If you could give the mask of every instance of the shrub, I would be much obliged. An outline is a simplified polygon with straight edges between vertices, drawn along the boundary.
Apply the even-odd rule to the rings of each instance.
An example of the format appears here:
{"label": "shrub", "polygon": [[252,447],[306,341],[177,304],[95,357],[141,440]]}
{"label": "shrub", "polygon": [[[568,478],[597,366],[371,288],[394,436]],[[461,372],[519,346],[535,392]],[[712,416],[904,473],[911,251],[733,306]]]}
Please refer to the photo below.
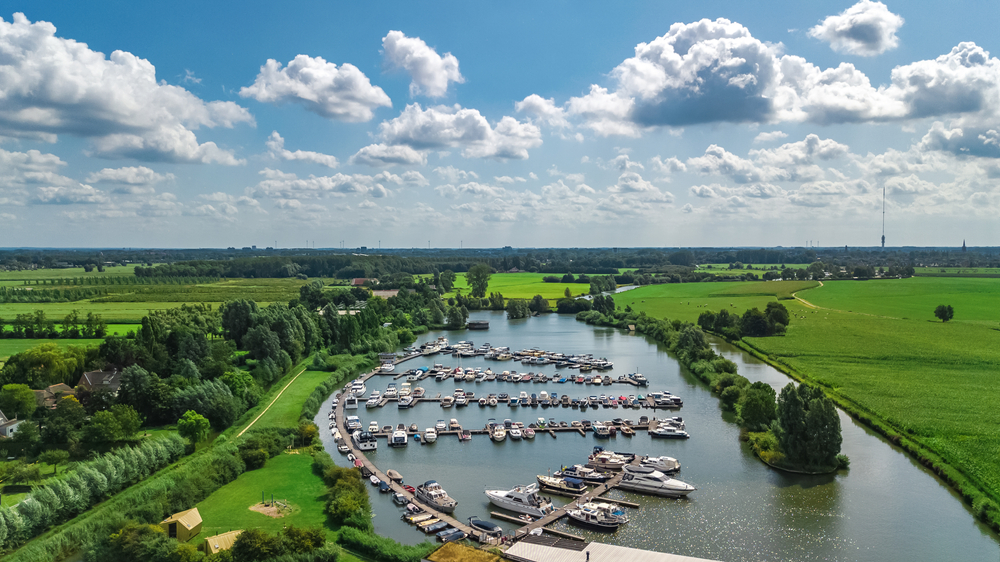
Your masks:
{"label": "shrub", "polygon": [[340,532],[339,541],[350,549],[366,556],[377,562],[418,562],[436,549],[436,545],[426,541],[414,546],[403,545],[387,537],[383,537],[370,532],[366,532],[350,527],[343,527]]}

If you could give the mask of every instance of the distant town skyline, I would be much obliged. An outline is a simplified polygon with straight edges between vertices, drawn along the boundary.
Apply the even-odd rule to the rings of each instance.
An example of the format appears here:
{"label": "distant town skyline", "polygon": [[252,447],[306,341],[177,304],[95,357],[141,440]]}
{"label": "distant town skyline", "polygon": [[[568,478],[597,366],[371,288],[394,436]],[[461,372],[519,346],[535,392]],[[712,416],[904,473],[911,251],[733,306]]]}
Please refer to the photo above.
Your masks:
{"label": "distant town skyline", "polygon": [[820,4],[707,2],[689,5],[642,2],[611,6],[594,2],[483,4],[244,2],[237,11],[192,1],[166,4],[10,2],[0,19],[0,247],[304,247],[387,248],[574,247],[800,247],[880,246],[885,192],[885,246],[1000,247],[1000,71],[995,34],[1000,8],[994,3],[862,2]]}

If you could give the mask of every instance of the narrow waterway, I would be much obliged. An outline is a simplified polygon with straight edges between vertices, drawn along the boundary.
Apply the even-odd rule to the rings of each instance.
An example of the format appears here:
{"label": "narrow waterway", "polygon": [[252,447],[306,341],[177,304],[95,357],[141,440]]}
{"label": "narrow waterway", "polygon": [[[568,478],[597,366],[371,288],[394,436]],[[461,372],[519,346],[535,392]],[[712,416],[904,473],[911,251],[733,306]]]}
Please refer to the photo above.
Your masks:
{"label": "narrow waterway", "polygon": [[[396,468],[412,486],[434,478],[460,503],[454,515],[462,521],[473,515],[485,518],[494,509],[483,494],[485,488],[508,489],[567,464],[584,463],[594,445],[646,455],[670,455],[683,463],[678,478],[699,488],[684,500],[671,500],[615,491],[609,495],[641,503],[641,509],[628,511],[632,520],[613,534],[584,531],[564,521],[554,527],[604,542],[724,561],[934,561],[997,560],[998,536],[976,522],[958,496],[902,452],[841,413],[844,452],[853,459],[850,471],[815,477],[785,474],[766,467],[738,440],[738,428],[706,386],[685,371],[662,347],[646,337],[614,329],[593,327],[556,314],[508,322],[502,313],[478,312],[471,319],[490,321],[490,331],[444,332],[445,337],[519,349],[533,347],[566,353],[591,353],[615,362],[612,377],[637,370],[651,380],[646,390],[619,385],[595,387],[565,383],[436,383],[433,378],[419,382],[429,396],[451,394],[457,385],[480,396],[490,393],[551,392],[578,397],[602,393],[629,394],[647,390],[668,390],[683,397],[685,406],[673,415],[682,415],[692,439],[684,441],[653,440],[644,433],[602,440],[572,433],[540,434],[533,440],[493,442],[483,435],[463,444],[450,435],[426,446],[412,441],[407,448],[390,449],[383,439],[370,459],[384,470]],[[381,424],[416,423],[421,431],[441,419],[457,418],[465,428],[482,428],[489,418],[534,422],[539,416],[560,421],[653,417],[650,410],[482,407],[449,408],[426,402],[406,411],[394,407],[356,410],[365,426],[373,419]],[[389,497],[370,488],[377,532],[405,543],[418,543],[426,537],[399,519],[400,510]],[[716,349],[739,365],[739,372],[753,381],[761,380],[779,389],[790,381],[785,375],[724,342],[715,341]],[[431,364],[567,374],[577,371],[438,355],[409,361],[397,367],[402,370]],[[323,430],[323,441],[337,463],[350,464],[334,447],[329,432]],[[371,378],[367,388],[384,390],[392,376]],[[328,426],[329,400],[316,419],[321,428]],[[442,332],[423,335],[418,343],[440,336]],[[569,500],[552,496],[558,506]],[[509,530],[515,526],[494,520]]]}

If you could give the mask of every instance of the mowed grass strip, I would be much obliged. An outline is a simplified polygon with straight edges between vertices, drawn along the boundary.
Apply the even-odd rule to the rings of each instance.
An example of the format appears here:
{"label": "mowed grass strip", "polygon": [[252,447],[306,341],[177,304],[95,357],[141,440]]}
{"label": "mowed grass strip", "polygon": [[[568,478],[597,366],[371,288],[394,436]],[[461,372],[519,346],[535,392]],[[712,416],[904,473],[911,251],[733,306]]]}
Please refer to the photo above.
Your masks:
{"label": "mowed grass strip", "polygon": [[[327,517],[324,511],[326,488],[321,478],[311,471],[312,457],[304,452],[300,454],[283,453],[268,460],[263,468],[245,472],[234,481],[220,488],[196,505],[203,518],[202,531],[195,540],[198,545],[207,537],[237,529],[260,528],[270,533],[276,533],[286,525],[294,525],[300,527],[324,527],[332,540],[332,533],[325,525]],[[261,502],[262,492],[269,502],[273,493],[275,499],[289,502],[293,507],[290,513],[280,518],[275,518],[250,510],[251,506]]]}
{"label": "mowed grass strip", "polygon": [[304,402],[318,385],[330,377],[331,373],[323,371],[305,371],[290,385],[256,423],[255,427],[277,426],[282,427],[293,427],[297,426]]}

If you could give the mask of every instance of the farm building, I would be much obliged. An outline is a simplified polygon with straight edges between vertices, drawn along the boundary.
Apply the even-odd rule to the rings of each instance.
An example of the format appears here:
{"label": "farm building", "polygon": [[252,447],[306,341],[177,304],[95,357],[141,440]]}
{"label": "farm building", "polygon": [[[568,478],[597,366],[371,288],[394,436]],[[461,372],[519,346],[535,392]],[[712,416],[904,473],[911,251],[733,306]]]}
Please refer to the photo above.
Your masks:
{"label": "farm building", "polygon": [[34,390],[36,401],[39,407],[50,409],[56,408],[57,403],[60,398],[67,396],[75,396],[75,390],[64,383],[59,383],[42,390]]}
{"label": "farm building", "polygon": [[92,392],[103,391],[112,392],[116,397],[121,383],[122,372],[116,369],[111,371],[94,371],[84,373],[79,381],[77,386],[83,387]]}
{"label": "farm building", "polygon": [[16,418],[12,420],[8,419],[6,415],[5,416],[1,410],[0,413],[0,436],[9,437],[13,434],[18,426],[23,420],[19,420]]}
{"label": "farm building", "polygon": [[207,538],[205,539],[204,550],[206,554],[215,554],[221,551],[231,549],[237,537],[243,530],[234,530]]}
{"label": "farm building", "polygon": [[180,541],[185,542],[189,540],[200,532],[202,525],[202,519],[197,507],[192,509],[174,514],[161,522],[160,525],[168,534],[169,538],[175,538]]}

